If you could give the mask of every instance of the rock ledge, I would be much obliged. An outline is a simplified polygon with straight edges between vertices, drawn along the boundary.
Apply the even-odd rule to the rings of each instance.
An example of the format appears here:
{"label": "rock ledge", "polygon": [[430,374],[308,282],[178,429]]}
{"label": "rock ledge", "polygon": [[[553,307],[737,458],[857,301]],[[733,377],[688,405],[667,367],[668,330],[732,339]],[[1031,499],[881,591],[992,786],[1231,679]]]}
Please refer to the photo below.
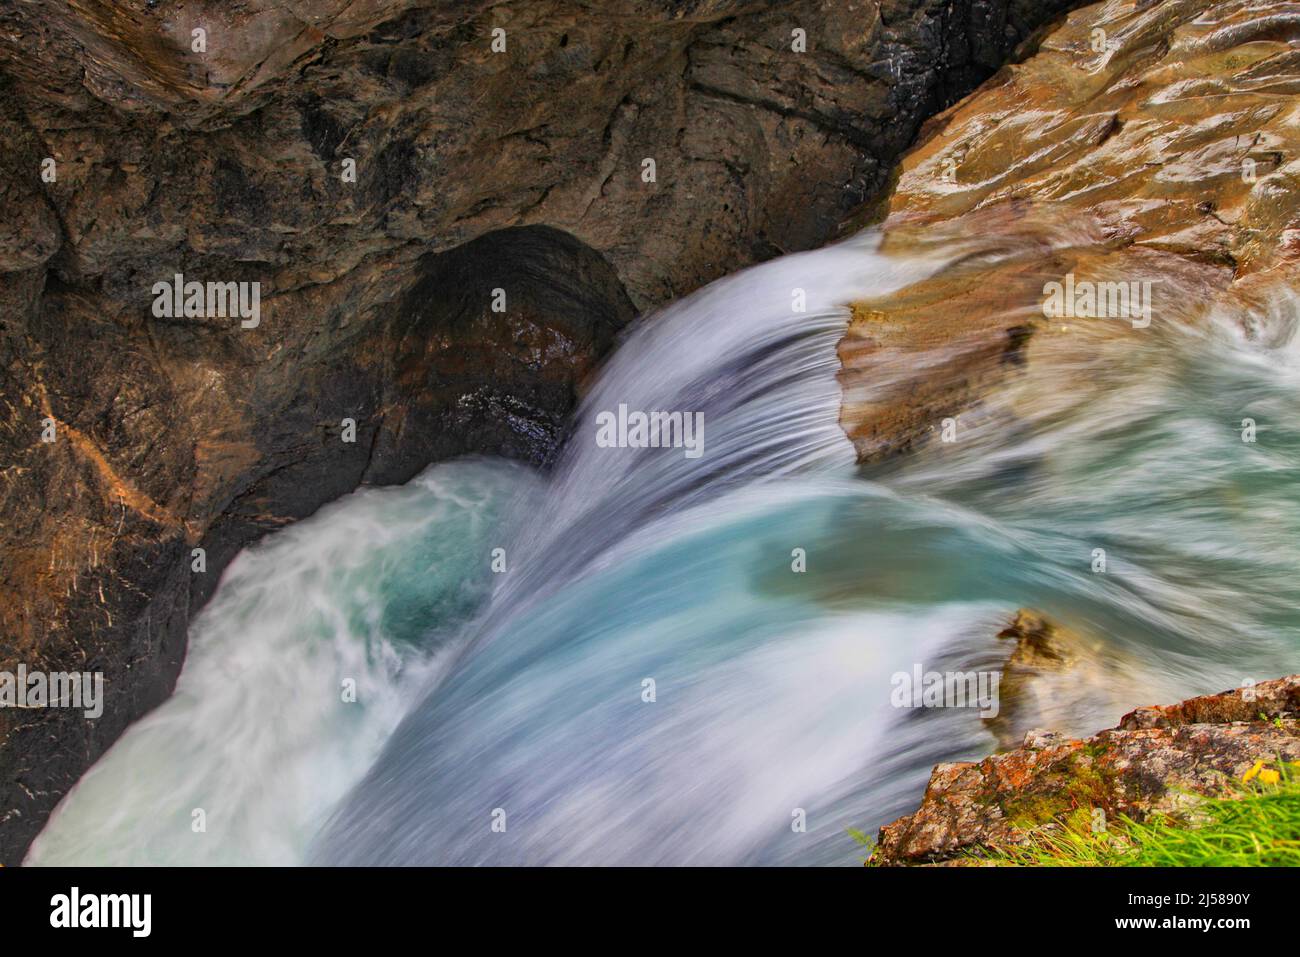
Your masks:
{"label": "rock ledge", "polygon": [[1121,813],[1138,820],[1156,812],[1175,813],[1196,805],[1200,797],[1218,796],[1230,779],[1240,780],[1256,763],[1300,760],[1300,674],[1193,698],[1174,705],[1139,708],[1125,715],[1118,726],[1085,739],[1066,739],[1038,729],[1029,732],[1022,747],[975,762],[945,763],[935,766],[919,810],[881,828],[871,864],[883,866],[952,863],[981,848],[1016,846],[1025,843],[1028,828],[1070,824],[1075,816],[1089,816],[1099,807],[1111,818]]}

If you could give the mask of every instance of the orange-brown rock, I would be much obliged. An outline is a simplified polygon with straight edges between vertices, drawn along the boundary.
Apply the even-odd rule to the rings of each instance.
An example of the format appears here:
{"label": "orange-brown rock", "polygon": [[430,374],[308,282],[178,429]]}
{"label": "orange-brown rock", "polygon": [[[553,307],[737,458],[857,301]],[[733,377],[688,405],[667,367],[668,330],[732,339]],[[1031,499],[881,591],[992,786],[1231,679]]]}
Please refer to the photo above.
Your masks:
{"label": "orange-brown rock", "polygon": [[[1293,16],[1281,2],[1168,0],[1124,5],[1097,4],[1078,10],[1041,39],[1033,55],[1002,70],[973,95],[925,124],[919,145],[904,158],[893,194],[884,208],[885,248],[911,255],[962,237],[986,255],[960,261],[895,297],[858,304],[842,344],[843,426],[863,459],[879,458],[925,439],[1042,350],[1071,348],[1043,341],[1077,336],[1079,323],[1053,322],[1044,317],[1045,284],[1071,273],[1080,281],[1155,281],[1154,322],[1193,321],[1216,303],[1259,305],[1275,282],[1296,277],[1300,240],[1300,88]],[[1147,334],[1121,321],[1086,319],[1112,337]]]}
{"label": "orange-brown rock", "polygon": [[1169,707],[1140,709],[1126,716],[1119,726],[1080,741],[1031,731],[1023,747],[978,761],[936,765],[918,810],[881,828],[871,863],[883,865],[927,864],[960,861],[978,850],[1024,844],[1028,828],[1059,825],[1074,815],[1100,808],[1109,818],[1121,813],[1139,820],[1152,813],[1185,810],[1199,797],[1222,794],[1228,781],[1241,778],[1257,761],[1300,760],[1300,674],[1197,698]]}

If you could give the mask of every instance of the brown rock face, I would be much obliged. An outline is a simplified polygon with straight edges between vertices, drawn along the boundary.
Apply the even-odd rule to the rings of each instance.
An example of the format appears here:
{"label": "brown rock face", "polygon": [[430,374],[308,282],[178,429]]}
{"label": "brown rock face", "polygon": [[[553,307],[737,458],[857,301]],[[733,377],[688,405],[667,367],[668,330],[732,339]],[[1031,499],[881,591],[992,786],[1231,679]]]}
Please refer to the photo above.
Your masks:
{"label": "brown rock face", "polygon": [[[224,563],[245,543],[366,482],[401,482],[430,462],[470,450],[546,461],[580,384],[634,313],[760,258],[821,243],[846,211],[873,197],[924,117],[975,87],[1036,27],[1070,5],[1066,0],[867,0],[839,4],[637,0],[594,8],[563,0],[514,5],[368,0],[223,3],[219,0],[54,0],[3,5],[0,14],[0,517],[0,670],[103,671],[106,711],[97,722],[66,709],[0,710],[0,863],[15,864],[55,803],[128,724],[167,696],[183,659],[188,617],[212,592]],[[155,315],[153,285],[179,274],[191,282],[260,284],[260,323],[245,329],[237,317]],[[206,549],[206,572],[193,572],[193,548]]]}
{"label": "brown rock face", "polygon": [[1169,729],[1194,724],[1218,724],[1255,721],[1262,715],[1300,714],[1300,674],[1273,681],[1264,682],[1246,691],[1199,696],[1174,705],[1138,708],[1122,717],[1119,727],[1124,730],[1158,728]]}
{"label": "brown rock face", "polygon": [[969,408],[1038,353],[1082,355],[1100,337],[1141,337],[1151,330],[1119,321],[1051,321],[1043,314],[1048,282],[1153,282],[1152,321],[1196,321],[1217,305],[1264,309],[1271,284],[1296,278],[1300,231],[1300,109],[1295,16],[1286,3],[1169,1],[1083,7],[1041,40],[1033,57],[1003,69],[975,94],[925,124],[919,145],[904,158],[885,222],[887,247],[914,254],[962,240],[978,252],[888,301],[860,303],[841,349],[844,394],[843,425],[864,460],[886,456],[939,433],[941,421]]}
{"label": "brown rock face", "polygon": [[887,865],[942,863],[979,849],[1024,843],[1026,828],[1061,820],[1074,813],[1100,808],[1109,816],[1123,813],[1138,820],[1148,814],[1175,810],[1202,796],[1222,793],[1226,779],[1239,779],[1258,761],[1295,761],[1300,755],[1300,674],[1246,688],[1195,698],[1174,706],[1140,709],[1124,717],[1119,727],[1082,740],[1060,740],[1050,735],[1027,734],[1024,747],[978,761],[936,765],[919,810],[881,828],[872,863]]}

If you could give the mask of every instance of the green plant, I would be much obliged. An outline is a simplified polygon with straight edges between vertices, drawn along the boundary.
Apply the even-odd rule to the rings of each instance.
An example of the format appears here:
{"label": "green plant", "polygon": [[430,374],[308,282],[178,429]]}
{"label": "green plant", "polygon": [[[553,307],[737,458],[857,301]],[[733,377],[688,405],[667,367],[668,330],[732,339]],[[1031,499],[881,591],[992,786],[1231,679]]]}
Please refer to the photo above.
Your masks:
{"label": "green plant", "polygon": [[853,828],[846,828],[847,832],[852,839],[858,844],[867,849],[867,857],[862,862],[865,866],[870,864],[871,855],[874,850],[876,842],[874,838],[859,829]]}
{"label": "green plant", "polygon": [[1186,818],[1159,813],[1141,821],[1121,815],[1100,833],[1049,825],[1027,829],[1025,845],[983,849],[969,854],[973,861],[1010,866],[1300,866],[1300,771],[1277,760],[1278,769],[1262,780],[1261,761],[1246,775],[1251,784],[1235,784],[1225,795],[1200,801]]}

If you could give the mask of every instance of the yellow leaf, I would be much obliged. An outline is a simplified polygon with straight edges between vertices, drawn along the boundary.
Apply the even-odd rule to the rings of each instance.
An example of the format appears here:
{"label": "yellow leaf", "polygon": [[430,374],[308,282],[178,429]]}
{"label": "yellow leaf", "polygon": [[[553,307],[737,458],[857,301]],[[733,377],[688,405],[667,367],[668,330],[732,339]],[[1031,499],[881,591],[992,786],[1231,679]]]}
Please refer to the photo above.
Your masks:
{"label": "yellow leaf", "polygon": [[1278,771],[1270,769],[1265,769],[1260,771],[1259,776],[1261,783],[1273,785],[1278,783],[1280,779],[1280,775]]}
{"label": "yellow leaf", "polygon": [[1253,766],[1242,778],[1243,783],[1249,782],[1258,775],[1259,775],[1264,765],[1264,760],[1257,760]]}

